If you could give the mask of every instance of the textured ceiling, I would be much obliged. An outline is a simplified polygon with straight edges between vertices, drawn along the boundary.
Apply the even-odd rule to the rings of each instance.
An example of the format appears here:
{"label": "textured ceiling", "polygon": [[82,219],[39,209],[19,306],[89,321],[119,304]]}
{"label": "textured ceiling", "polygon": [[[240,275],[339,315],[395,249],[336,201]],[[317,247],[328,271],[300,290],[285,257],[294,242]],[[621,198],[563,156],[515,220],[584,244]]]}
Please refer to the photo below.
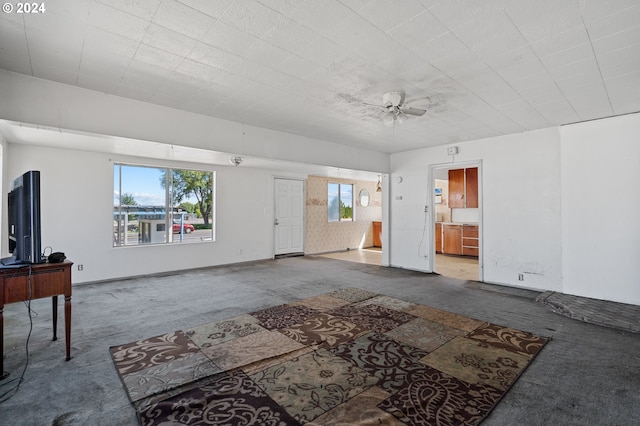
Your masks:
{"label": "textured ceiling", "polygon": [[[0,13],[0,68],[37,77],[179,109],[382,152],[393,152],[519,132],[640,111],[640,3],[636,0],[503,0],[483,1],[461,0],[344,0],[340,1],[298,0],[46,0],[44,14]],[[382,109],[368,104],[381,104],[383,92],[405,90],[408,100],[429,97],[426,114],[390,128],[381,124]]]}

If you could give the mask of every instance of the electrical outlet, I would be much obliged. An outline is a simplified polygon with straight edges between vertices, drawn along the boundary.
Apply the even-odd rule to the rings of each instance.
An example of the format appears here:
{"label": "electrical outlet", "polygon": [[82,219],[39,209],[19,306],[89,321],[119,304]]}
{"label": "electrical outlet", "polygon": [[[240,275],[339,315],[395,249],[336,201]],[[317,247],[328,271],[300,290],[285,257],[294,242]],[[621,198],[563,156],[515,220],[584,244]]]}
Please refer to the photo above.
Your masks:
{"label": "electrical outlet", "polygon": [[523,274],[519,274],[518,276],[518,280],[520,281],[524,281],[524,276]]}
{"label": "electrical outlet", "polygon": [[77,267],[78,271],[83,271],[83,264],[78,264]]}

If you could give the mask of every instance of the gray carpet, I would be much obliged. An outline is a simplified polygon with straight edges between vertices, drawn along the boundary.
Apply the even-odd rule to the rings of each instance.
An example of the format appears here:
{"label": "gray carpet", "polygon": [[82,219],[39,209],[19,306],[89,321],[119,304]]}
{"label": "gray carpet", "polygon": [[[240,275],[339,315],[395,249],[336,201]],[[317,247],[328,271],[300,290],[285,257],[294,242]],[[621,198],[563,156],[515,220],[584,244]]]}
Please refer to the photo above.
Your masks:
{"label": "gray carpet", "polygon": [[[71,361],[65,361],[64,339],[51,340],[51,301],[43,298],[32,302],[33,329],[29,341],[29,361],[22,385],[14,397],[0,404],[0,423],[14,425],[136,425],[136,416],[112,362],[109,347],[188,327],[192,327],[349,287],[375,292],[498,324],[502,324],[552,338],[482,425],[617,425],[640,424],[640,335],[574,320],[557,314],[535,300],[539,292],[453,279],[441,276],[310,256],[306,256],[187,271],[180,273],[74,286]],[[5,370],[10,373],[9,380],[19,378],[27,360],[25,347],[29,333],[29,315],[25,305],[16,303],[4,306],[4,334]],[[0,394],[12,386],[0,384]],[[63,316],[59,306],[59,333]]]}

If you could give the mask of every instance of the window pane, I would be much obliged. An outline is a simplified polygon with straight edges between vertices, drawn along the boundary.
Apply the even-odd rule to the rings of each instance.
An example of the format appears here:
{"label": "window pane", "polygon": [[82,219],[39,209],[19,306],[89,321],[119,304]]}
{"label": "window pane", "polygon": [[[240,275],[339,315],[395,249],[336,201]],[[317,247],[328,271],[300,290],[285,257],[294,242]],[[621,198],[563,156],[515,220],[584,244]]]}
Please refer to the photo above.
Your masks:
{"label": "window pane", "polygon": [[118,202],[114,207],[114,216],[116,232],[114,232],[114,246],[120,246],[159,243],[167,242],[166,223],[166,208],[164,183],[161,179],[164,174],[164,169],[145,167],[121,165],[116,165],[114,169],[116,175],[114,179],[115,189],[114,200]]}
{"label": "window pane", "polygon": [[173,213],[173,242],[213,241],[213,173],[209,172],[183,169],[171,169],[171,205]]}
{"label": "window pane", "polygon": [[114,165],[114,246],[209,241],[213,241],[213,172],[209,172],[122,165]]}
{"label": "window pane", "polygon": [[353,185],[349,184],[340,184],[340,220],[353,220]]}
{"label": "window pane", "polygon": [[328,221],[338,221],[340,212],[339,195],[339,184],[328,183]]}

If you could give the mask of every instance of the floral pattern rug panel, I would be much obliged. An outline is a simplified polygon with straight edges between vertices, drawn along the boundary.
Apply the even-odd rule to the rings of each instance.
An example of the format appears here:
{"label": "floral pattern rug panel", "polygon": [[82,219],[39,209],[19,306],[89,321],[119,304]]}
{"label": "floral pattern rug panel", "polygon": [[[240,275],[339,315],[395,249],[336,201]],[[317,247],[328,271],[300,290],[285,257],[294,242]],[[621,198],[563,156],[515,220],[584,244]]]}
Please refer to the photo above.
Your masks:
{"label": "floral pattern rug panel", "polygon": [[541,350],[548,339],[515,329],[360,289],[346,288],[341,290],[253,312],[213,323],[200,325],[110,348],[115,367],[142,425],[191,424],[214,425],[389,425],[471,425],[480,423],[500,400]]}

